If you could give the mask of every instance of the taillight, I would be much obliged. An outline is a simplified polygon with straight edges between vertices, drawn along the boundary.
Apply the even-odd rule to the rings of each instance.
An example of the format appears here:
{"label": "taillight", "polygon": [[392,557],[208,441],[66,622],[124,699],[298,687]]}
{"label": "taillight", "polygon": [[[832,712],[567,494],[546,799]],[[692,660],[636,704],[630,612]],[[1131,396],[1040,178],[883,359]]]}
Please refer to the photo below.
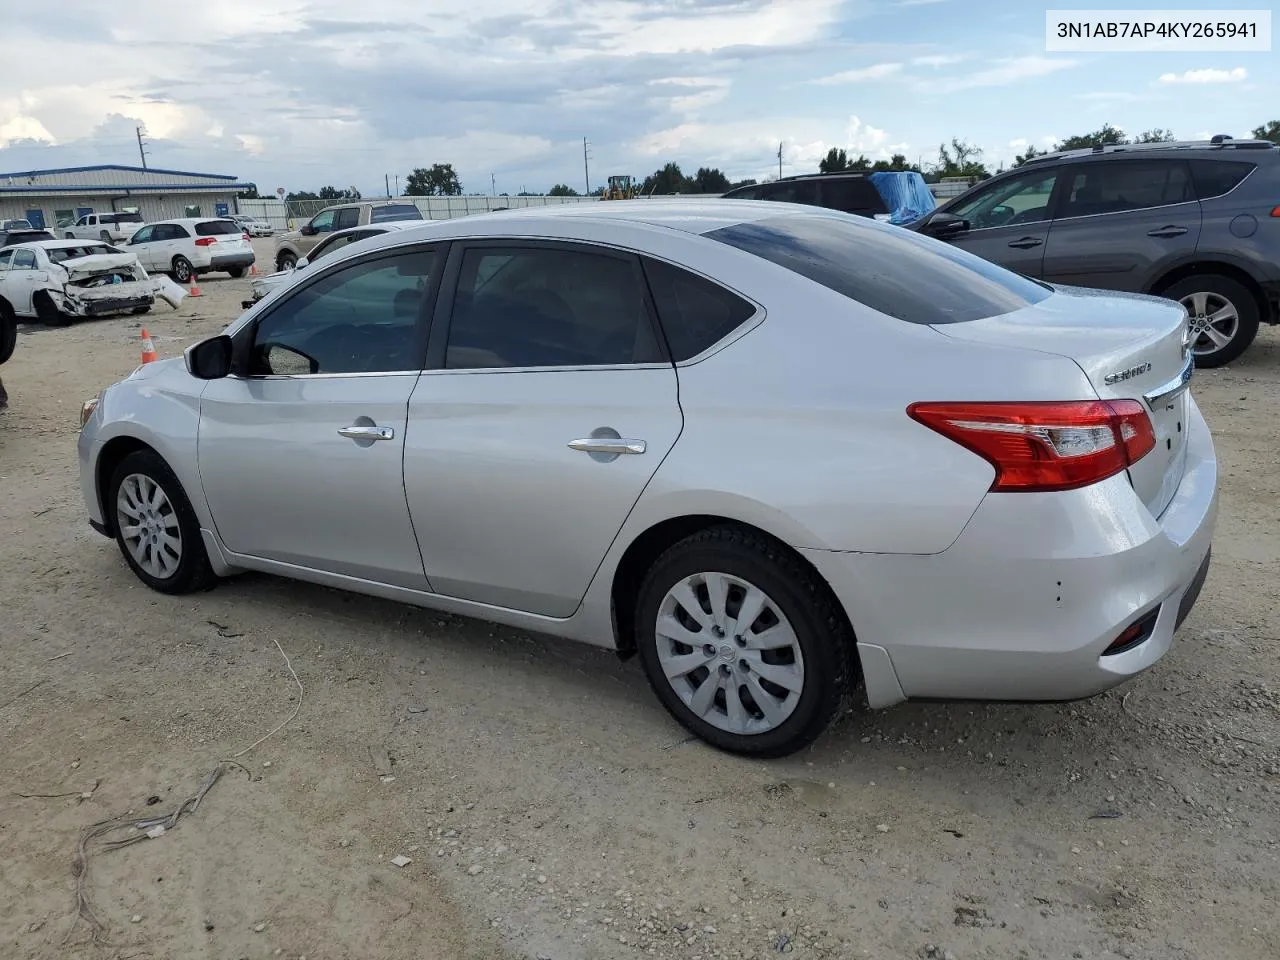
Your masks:
{"label": "taillight", "polygon": [[991,491],[1043,491],[1068,490],[1090,485],[1127,469],[1156,446],[1151,422],[1141,404],[1133,400],[1105,401],[1023,402],[932,402],[911,404],[906,411],[912,418],[988,460],[997,471]]}
{"label": "taillight", "polygon": [[1272,208],[1270,215],[1273,218],[1280,218],[1280,205],[1279,205]]}
{"label": "taillight", "polygon": [[248,231],[244,231],[242,235],[243,240],[250,241],[251,239],[250,235]]}
{"label": "taillight", "polygon": [[210,246],[218,242],[215,237],[202,237],[195,240],[195,245],[201,247]]}

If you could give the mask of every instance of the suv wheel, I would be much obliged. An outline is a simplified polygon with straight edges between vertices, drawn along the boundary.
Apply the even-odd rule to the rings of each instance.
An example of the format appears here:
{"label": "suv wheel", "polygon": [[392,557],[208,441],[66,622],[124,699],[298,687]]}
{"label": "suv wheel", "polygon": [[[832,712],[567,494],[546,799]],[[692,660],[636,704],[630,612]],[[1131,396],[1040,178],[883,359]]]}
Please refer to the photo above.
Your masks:
{"label": "suv wheel", "polygon": [[281,272],[295,268],[297,260],[296,255],[289,251],[282,251],[277,255],[276,262],[276,269]]}
{"label": "suv wheel", "polygon": [[1224,365],[1239,357],[1251,344],[1257,335],[1260,319],[1258,304],[1248,288],[1232,278],[1217,274],[1203,274],[1181,280],[1163,291],[1163,296],[1176,300],[1187,309],[1193,341],[1192,350],[1197,367],[1210,368]]}

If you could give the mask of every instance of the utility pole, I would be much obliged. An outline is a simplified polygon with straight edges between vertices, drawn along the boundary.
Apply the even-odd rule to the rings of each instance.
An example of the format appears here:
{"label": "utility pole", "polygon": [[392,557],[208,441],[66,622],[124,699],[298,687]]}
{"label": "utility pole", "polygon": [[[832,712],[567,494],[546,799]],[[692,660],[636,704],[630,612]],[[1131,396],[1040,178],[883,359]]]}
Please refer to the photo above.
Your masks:
{"label": "utility pole", "polygon": [[782,179],[783,173],[783,143],[780,142],[777,154],[779,174],[778,173],[779,179]]}
{"label": "utility pole", "polygon": [[396,197],[400,196],[398,181],[398,173],[394,177],[395,183]]}
{"label": "utility pole", "polygon": [[146,152],[144,148],[143,137],[140,126],[136,126],[135,129],[141,161],[142,168],[147,170],[147,165]]}
{"label": "utility pole", "polygon": [[384,185],[387,198],[390,199],[391,197],[390,184],[390,176],[388,173],[384,173]]}
{"label": "utility pole", "polygon": [[495,174],[491,172],[491,196],[497,196],[496,187],[496,179]]}
{"label": "utility pole", "polygon": [[584,173],[585,194],[590,196],[589,164],[588,162],[590,157],[588,149],[589,145],[588,139],[584,136],[583,141]]}

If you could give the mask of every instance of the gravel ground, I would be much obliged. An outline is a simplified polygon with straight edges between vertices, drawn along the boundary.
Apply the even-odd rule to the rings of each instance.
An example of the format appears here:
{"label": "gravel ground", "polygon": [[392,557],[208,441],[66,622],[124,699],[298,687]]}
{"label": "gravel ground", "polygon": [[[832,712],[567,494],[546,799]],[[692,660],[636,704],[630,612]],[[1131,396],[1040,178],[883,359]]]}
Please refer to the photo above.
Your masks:
{"label": "gravel ground", "polygon": [[[265,576],[245,576],[198,597],[164,598],[140,586],[110,543],[88,529],[76,481],[75,440],[79,402],[137,364],[141,318],[166,357],[235,317],[249,283],[211,276],[181,309],[52,329],[25,327],[3,375],[12,406],[0,416],[0,949],[5,958],[555,958],[949,958],[1255,959],[1280,956],[1280,600],[1280,461],[1275,414],[1280,404],[1280,330],[1265,330],[1249,354],[1226,370],[1198,372],[1194,389],[1215,432],[1222,467],[1223,505],[1210,580],[1169,657],[1142,678],[1090,702],[1039,706],[913,705],[848,717],[809,751],[781,762],[744,762],[690,742],[650,696],[638,667],[606,652]],[[298,689],[275,643],[288,653],[304,692],[297,717],[212,788],[197,811],[159,839],[92,855],[87,888],[107,933],[97,946],[77,918],[73,861],[84,828],[119,814],[167,810],[196,789],[220,759],[241,751],[298,709]]]}

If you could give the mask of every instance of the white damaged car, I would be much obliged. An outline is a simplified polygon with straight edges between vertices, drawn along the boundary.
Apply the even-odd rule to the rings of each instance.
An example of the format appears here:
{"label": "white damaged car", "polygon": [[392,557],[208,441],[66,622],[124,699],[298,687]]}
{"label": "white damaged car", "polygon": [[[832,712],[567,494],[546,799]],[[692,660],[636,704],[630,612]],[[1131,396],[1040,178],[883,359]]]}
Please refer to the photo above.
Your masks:
{"label": "white damaged car", "polygon": [[166,276],[150,277],[135,256],[107,243],[72,239],[28,242],[0,250],[0,323],[34,319],[48,325],[62,325],[77,319],[146,313],[159,298],[176,309],[187,293]]}

